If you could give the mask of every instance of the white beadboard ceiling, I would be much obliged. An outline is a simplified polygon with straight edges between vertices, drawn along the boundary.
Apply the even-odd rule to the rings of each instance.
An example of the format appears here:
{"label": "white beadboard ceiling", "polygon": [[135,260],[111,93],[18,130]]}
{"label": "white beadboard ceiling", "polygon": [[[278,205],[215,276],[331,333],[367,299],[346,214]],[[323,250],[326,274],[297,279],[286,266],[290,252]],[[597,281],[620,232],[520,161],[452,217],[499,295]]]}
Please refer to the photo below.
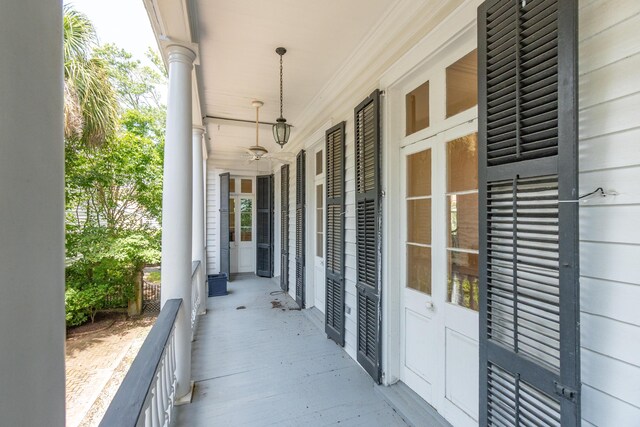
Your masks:
{"label": "white beadboard ceiling", "polygon": [[[284,59],[284,115],[290,124],[296,125],[296,120],[367,36],[397,1],[381,0],[196,0],[200,56],[203,115],[250,120],[255,120],[255,111],[250,104],[254,98],[265,102],[260,112],[260,121],[274,122],[279,115],[279,58],[274,49],[280,45],[287,49]],[[210,154],[243,153],[245,148],[255,143],[255,125],[213,120],[207,120],[208,146]],[[281,150],[273,141],[270,127],[260,126],[260,144],[275,152]]]}

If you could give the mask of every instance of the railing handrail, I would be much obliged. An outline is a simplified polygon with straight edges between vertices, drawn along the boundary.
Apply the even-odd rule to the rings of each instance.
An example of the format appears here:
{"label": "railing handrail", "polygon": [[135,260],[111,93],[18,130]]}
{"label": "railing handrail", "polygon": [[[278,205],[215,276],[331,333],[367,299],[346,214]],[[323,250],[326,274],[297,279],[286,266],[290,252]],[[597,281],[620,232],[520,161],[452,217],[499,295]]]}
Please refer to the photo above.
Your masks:
{"label": "railing handrail", "polygon": [[152,387],[169,339],[172,333],[178,312],[183,302],[183,299],[172,299],[166,301],[155,323],[149,333],[123,381],[106,412],[100,424],[101,427],[119,427],[136,426],[141,415],[148,395]]}

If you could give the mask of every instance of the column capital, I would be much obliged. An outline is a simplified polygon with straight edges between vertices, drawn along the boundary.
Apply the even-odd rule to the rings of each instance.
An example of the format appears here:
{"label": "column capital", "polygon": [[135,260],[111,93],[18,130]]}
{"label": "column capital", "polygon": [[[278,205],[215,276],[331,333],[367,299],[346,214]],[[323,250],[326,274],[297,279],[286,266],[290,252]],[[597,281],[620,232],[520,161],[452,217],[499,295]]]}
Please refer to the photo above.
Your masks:
{"label": "column capital", "polygon": [[170,63],[178,62],[186,64],[192,66],[197,58],[197,53],[192,49],[179,44],[169,44],[164,49],[167,55],[168,61]]}
{"label": "column capital", "polygon": [[206,130],[204,126],[197,125],[193,125],[192,130],[194,136],[198,136],[198,135],[202,136],[205,132]]}

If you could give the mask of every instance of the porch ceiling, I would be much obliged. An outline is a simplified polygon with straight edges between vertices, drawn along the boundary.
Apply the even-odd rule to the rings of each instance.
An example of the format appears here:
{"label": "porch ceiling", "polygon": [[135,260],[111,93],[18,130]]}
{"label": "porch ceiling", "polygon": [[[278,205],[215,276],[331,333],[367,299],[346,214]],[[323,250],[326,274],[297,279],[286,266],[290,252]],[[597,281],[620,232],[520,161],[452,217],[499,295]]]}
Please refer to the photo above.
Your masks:
{"label": "porch ceiling", "polygon": [[[251,99],[261,99],[264,103],[260,116],[261,121],[274,122],[279,115],[279,60],[275,47],[282,46],[288,48],[284,60],[284,115],[290,124],[299,125],[298,118],[361,43],[394,6],[397,1],[381,0],[274,0],[268,1],[242,0],[196,0],[198,41],[200,50],[202,115],[249,120],[255,120],[255,111],[251,106]],[[244,149],[255,143],[255,129],[252,123],[236,123],[218,120],[207,120],[208,138],[208,149],[211,154],[226,156],[244,154]],[[260,144],[277,153],[281,149],[274,143],[270,127],[262,126],[260,130]],[[291,134],[295,140],[296,127]]]}

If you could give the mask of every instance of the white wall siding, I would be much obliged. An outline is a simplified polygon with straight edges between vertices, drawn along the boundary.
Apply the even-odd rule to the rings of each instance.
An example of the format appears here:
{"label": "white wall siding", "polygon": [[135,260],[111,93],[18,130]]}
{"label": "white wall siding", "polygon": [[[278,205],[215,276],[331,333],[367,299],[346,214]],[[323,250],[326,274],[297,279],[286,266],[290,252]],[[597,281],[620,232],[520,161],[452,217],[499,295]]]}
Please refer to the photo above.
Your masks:
{"label": "white wall siding", "polygon": [[640,3],[636,0],[582,0],[580,4],[580,61],[580,194],[585,194],[600,186],[613,195],[591,198],[580,204],[581,298],[581,352],[583,391],[582,411],[585,425],[608,426],[637,425],[640,419],[640,311],[637,306],[640,299],[640,190],[640,75]]}
{"label": "white wall siding", "polygon": [[214,274],[220,272],[219,257],[219,201],[220,197],[219,188],[219,175],[221,171],[215,168],[210,160],[207,165],[206,198],[206,209],[207,213],[206,218],[207,274]]}

